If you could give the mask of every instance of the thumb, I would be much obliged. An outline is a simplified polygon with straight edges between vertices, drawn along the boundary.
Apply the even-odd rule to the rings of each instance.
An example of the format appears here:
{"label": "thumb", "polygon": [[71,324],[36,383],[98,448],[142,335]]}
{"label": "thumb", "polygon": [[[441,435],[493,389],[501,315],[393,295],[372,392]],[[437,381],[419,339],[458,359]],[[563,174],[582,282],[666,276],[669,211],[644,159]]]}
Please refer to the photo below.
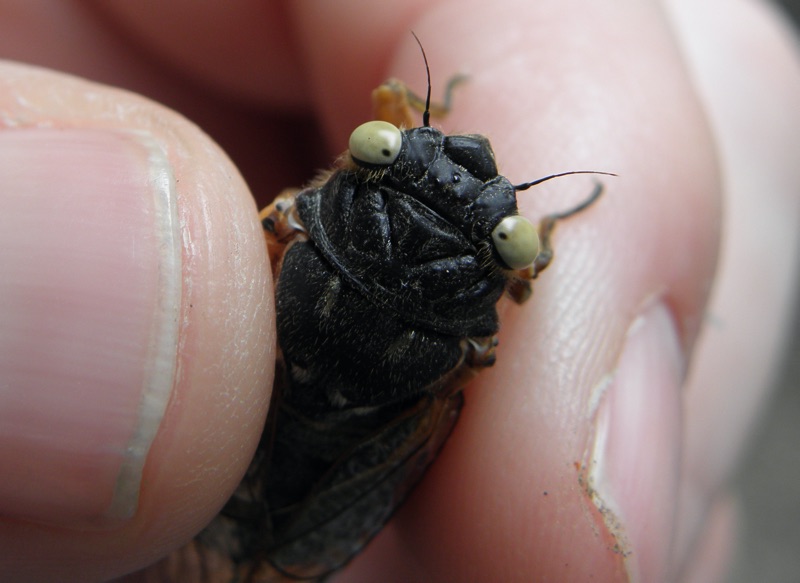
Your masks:
{"label": "thumb", "polygon": [[271,286],[260,228],[250,193],[231,162],[202,132],[179,116],[137,96],[46,71],[6,63],[0,64],[0,374],[0,549],[2,580],[99,580],[135,570],[191,538],[218,510],[245,470],[260,433],[268,402],[273,355]]}

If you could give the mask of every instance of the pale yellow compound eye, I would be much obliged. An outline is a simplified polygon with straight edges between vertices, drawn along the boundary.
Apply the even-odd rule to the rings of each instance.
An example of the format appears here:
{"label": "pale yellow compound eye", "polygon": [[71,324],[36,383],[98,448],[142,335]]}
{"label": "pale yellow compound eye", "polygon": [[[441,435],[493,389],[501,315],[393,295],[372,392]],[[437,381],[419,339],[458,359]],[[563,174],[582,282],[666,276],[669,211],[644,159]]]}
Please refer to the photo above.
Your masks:
{"label": "pale yellow compound eye", "polygon": [[513,215],[505,218],[498,224],[492,232],[492,237],[495,248],[505,264],[512,269],[522,269],[531,265],[539,253],[539,237],[536,229],[532,223],[524,217],[519,215]]}
{"label": "pale yellow compound eye", "polygon": [[402,135],[400,130],[392,124],[382,121],[370,121],[359,126],[352,132],[349,142],[349,148],[351,156],[356,162],[360,162],[370,165],[390,165],[398,158],[402,145]]}

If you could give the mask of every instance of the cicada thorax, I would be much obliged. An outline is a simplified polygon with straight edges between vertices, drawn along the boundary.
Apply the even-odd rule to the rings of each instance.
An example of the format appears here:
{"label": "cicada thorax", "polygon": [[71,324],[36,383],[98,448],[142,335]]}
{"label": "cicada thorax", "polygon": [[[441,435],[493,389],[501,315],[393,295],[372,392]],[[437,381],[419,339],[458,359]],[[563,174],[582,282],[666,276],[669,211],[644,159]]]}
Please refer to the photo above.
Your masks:
{"label": "cicada thorax", "polygon": [[[309,239],[294,244],[285,253],[277,289],[278,333],[289,372],[295,382],[322,390],[326,395],[310,390],[299,391],[326,408],[337,403],[372,405],[418,394],[461,361],[463,338],[492,336],[498,329],[496,303],[504,291],[507,279],[493,257],[489,241],[492,225],[474,217],[502,197],[495,194],[494,184],[477,181],[445,158],[443,136],[437,132],[438,145],[423,158],[413,151],[418,134],[408,130],[408,149],[379,180],[366,180],[357,171],[340,171],[321,187],[300,192],[295,205]],[[505,189],[513,209],[513,186],[506,184]]]}

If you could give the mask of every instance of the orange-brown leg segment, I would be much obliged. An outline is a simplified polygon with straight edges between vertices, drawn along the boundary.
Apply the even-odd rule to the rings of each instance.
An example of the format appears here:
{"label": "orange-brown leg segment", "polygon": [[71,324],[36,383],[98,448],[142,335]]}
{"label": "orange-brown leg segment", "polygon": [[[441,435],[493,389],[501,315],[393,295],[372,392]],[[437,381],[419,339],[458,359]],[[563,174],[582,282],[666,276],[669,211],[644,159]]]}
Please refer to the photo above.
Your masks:
{"label": "orange-brown leg segment", "polygon": [[297,238],[305,235],[305,230],[295,210],[295,198],[300,189],[286,189],[269,205],[258,214],[264,230],[268,253],[273,272],[273,276],[277,277],[280,265],[286,246]]}
{"label": "orange-brown leg segment", "polygon": [[[415,94],[400,80],[391,78],[373,91],[372,95],[374,114],[375,119],[391,123],[397,127],[410,128],[417,126],[414,119],[413,110],[421,113],[425,111],[425,100]],[[430,108],[430,114],[434,117],[443,117],[448,114],[451,108],[453,89],[467,78],[463,75],[455,75],[449,80],[445,90],[443,103],[431,103]]]}
{"label": "orange-brown leg segment", "polygon": [[506,286],[506,292],[515,303],[522,304],[532,296],[532,281],[549,266],[553,258],[552,236],[556,225],[561,221],[581,212],[596,202],[603,192],[603,185],[598,182],[589,197],[584,201],[575,207],[566,211],[545,216],[538,224],[537,229],[540,241],[540,250],[532,265],[523,269],[517,270],[509,277]]}
{"label": "orange-brown leg segment", "polygon": [[452,394],[461,390],[483,369],[494,365],[496,358],[496,349],[498,342],[496,335],[488,337],[473,337],[462,340],[463,359],[459,365],[437,383],[438,391],[447,394]]}
{"label": "orange-brown leg segment", "polygon": [[566,211],[545,216],[540,222],[537,229],[539,234],[540,242],[540,250],[533,265],[532,279],[534,279],[549,266],[553,257],[553,250],[551,240],[552,235],[556,225],[561,221],[577,214],[589,207],[600,197],[603,191],[603,183],[597,182],[593,191],[587,199],[575,207]]}

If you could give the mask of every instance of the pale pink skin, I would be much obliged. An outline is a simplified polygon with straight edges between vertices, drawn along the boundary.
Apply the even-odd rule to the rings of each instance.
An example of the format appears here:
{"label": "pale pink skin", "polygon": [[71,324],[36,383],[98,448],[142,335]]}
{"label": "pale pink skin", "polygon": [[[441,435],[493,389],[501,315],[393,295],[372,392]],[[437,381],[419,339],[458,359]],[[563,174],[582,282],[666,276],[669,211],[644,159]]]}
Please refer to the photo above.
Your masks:
{"label": "pale pink skin", "polygon": [[[517,183],[560,171],[594,169],[615,172],[600,203],[557,229],[555,262],[536,284],[534,299],[522,308],[504,305],[497,365],[468,386],[463,416],[440,459],[387,529],[336,581],[711,581],[723,578],[735,538],[737,501],[726,484],[765,401],[786,334],[799,229],[800,64],[784,22],[756,1],[589,3],[578,0],[409,2],[385,15],[385,2],[286,2],[286,12],[272,13],[266,2],[202,12],[190,1],[138,12],[139,3],[4,3],[0,20],[0,54],[127,88],[168,104],[216,136],[245,174],[261,207],[283,187],[297,185],[344,148],[351,130],[368,117],[368,92],[385,77],[396,76],[422,90],[425,75],[411,29],[421,38],[430,59],[435,96],[451,73],[468,73],[450,117],[433,122],[449,132],[482,133],[491,138],[502,173]],[[0,67],[0,82],[24,73],[25,83],[3,83],[0,111],[29,106],[39,122],[61,127],[143,129],[164,143],[178,184],[178,209],[188,242],[183,250],[184,289],[178,357],[181,373],[144,470],[139,509],[130,522],[97,532],[0,518],[0,580],[107,580],[139,570],[191,538],[216,511],[246,468],[268,406],[275,324],[263,244],[251,193],[223,151],[186,119],[136,95],[41,71]],[[575,204],[592,187],[587,178],[564,178],[520,195],[520,210],[531,218]],[[87,104],[82,97],[89,89],[103,98]],[[321,129],[311,131],[311,115],[321,119]]]}

